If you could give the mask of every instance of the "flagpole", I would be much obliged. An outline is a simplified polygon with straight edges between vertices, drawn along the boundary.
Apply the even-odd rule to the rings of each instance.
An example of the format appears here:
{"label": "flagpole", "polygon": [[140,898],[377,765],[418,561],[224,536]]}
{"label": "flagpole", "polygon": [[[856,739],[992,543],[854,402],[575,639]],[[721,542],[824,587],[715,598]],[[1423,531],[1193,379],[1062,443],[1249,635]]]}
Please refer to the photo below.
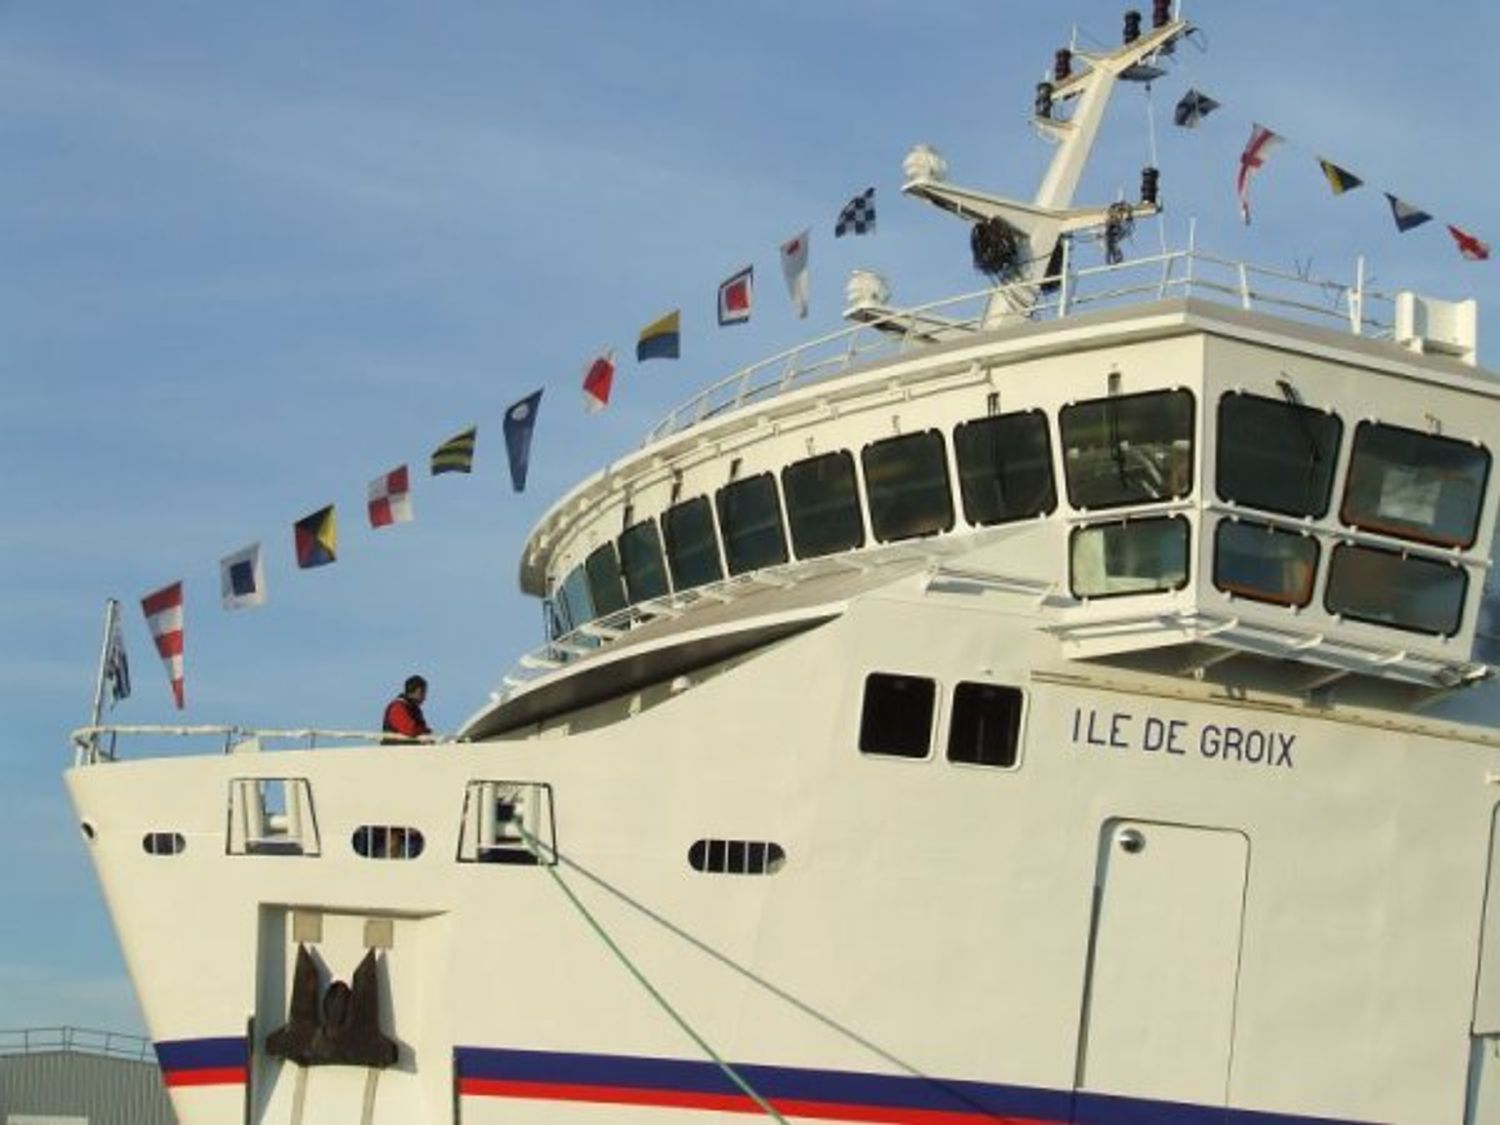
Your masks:
{"label": "flagpole", "polygon": [[[106,610],[97,677],[91,715],[90,726],[97,727],[101,720],[107,672],[107,664],[110,641],[118,612],[119,602],[115,599],[111,598],[106,600]],[[98,737],[96,733],[92,738],[97,746]]]}

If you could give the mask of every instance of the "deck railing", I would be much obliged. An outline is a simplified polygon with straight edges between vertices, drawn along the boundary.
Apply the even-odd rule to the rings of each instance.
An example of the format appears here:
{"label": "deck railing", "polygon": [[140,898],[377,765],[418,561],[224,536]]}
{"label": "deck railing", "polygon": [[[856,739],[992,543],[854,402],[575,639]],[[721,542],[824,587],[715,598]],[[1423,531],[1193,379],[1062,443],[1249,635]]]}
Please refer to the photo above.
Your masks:
{"label": "deck railing", "polygon": [[[116,743],[120,737],[179,737],[212,739],[221,743],[223,753],[250,752],[271,748],[264,745],[268,741],[294,744],[291,748],[310,749],[332,742],[349,742],[367,745],[380,743],[393,736],[386,732],[312,728],[286,729],[256,728],[234,725],[103,725],[79,728],[72,733],[76,764],[92,764],[115,759]],[[433,735],[412,741],[441,741],[443,736]]]}
{"label": "deck railing", "polygon": [[1039,322],[1146,300],[1198,296],[1247,309],[1260,309],[1315,323],[1335,323],[1358,335],[1389,336],[1394,318],[1394,296],[1365,287],[1363,258],[1357,262],[1353,279],[1346,281],[1316,279],[1305,273],[1279,270],[1205,253],[1190,245],[1187,250],[1163,252],[1118,264],[1073,270],[1065,257],[1062,272],[1040,286],[1032,281],[985,289],[916,306],[886,310],[854,325],[771,356],[709,385],[669,413],[648,434],[646,445],[718,415],[832,378],[872,360],[900,354],[942,340],[958,340],[982,330],[992,300],[1010,295],[1029,310],[1028,319]]}

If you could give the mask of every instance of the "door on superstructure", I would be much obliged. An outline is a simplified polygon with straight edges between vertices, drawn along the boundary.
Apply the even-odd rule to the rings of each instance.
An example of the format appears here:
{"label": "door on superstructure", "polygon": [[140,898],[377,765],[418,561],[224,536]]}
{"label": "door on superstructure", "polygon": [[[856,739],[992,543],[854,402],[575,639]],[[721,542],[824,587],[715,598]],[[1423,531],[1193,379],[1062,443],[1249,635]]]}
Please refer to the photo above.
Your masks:
{"label": "door on superstructure", "polygon": [[1090,955],[1080,1030],[1074,1121],[1097,1120],[1102,1106],[1095,1094],[1217,1106],[1227,1102],[1249,847],[1248,838],[1236,831],[1129,820],[1110,820],[1103,827],[1096,875]]}

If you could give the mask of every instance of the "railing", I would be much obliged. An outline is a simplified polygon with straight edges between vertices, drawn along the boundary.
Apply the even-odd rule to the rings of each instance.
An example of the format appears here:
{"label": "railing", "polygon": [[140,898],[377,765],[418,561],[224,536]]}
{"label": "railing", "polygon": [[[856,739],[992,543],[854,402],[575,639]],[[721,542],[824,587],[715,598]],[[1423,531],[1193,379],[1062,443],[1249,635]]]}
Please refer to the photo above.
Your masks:
{"label": "railing", "polygon": [[149,1039],[136,1035],[67,1026],[19,1029],[0,1029],[0,1056],[63,1052],[91,1054],[130,1060],[155,1061],[153,1046]]}
{"label": "railing", "polygon": [[1203,253],[1191,245],[1187,250],[1160,253],[1119,264],[1072,270],[1065,257],[1063,272],[1046,280],[1047,293],[1035,281],[990,288],[913,307],[884,310],[864,322],[784,351],[713,383],[670,412],[649,433],[646,444],[687,429],[711,417],[841,375],[868,360],[896,355],[940,340],[957,340],[982,330],[992,301],[1011,299],[1029,310],[1028,319],[1039,322],[1142,300],[1201,295],[1246,309],[1264,309],[1312,322],[1336,322],[1356,335],[1390,336],[1395,297],[1365,287],[1363,259],[1358,261],[1352,282],[1316,279],[1304,273],[1277,270]]}
{"label": "railing", "polygon": [[[80,765],[115,760],[115,744],[120,736],[179,737],[214,738],[223,741],[223,753],[254,751],[267,748],[262,745],[267,740],[300,744],[293,748],[315,749],[320,742],[340,741],[366,744],[379,743],[394,736],[387,732],[305,728],[297,729],[254,728],[235,725],[204,725],[182,726],[158,725],[105,725],[79,728],[72,733],[71,740],[75,749],[75,763]],[[413,741],[430,742],[443,741],[443,736],[431,735]]]}

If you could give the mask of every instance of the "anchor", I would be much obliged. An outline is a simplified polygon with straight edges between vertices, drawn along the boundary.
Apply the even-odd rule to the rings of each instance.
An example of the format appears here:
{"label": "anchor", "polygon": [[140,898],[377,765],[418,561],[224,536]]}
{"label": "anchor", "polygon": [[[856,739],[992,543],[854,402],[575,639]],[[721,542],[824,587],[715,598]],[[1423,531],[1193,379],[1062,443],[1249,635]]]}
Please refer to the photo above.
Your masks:
{"label": "anchor", "polygon": [[398,1044],[381,1032],[376,950],[368,949],[348,984],[335,979],[319,998],[321,980],[318,968],[304,944],[299,943],[290,1000],[288,1023],[267,1035],[265,1053],[303,1066],[342,1065],[382,1069],[396,1063]]}

